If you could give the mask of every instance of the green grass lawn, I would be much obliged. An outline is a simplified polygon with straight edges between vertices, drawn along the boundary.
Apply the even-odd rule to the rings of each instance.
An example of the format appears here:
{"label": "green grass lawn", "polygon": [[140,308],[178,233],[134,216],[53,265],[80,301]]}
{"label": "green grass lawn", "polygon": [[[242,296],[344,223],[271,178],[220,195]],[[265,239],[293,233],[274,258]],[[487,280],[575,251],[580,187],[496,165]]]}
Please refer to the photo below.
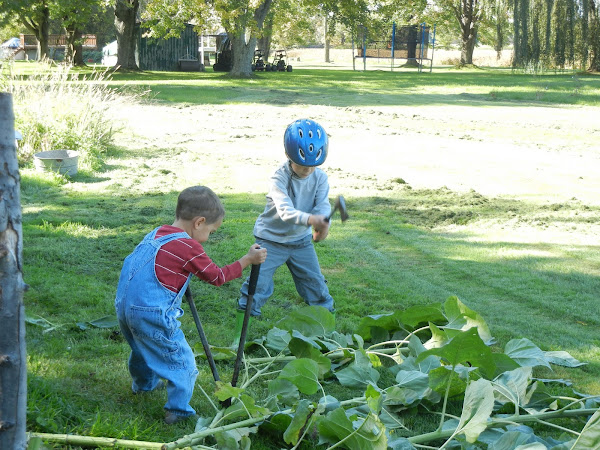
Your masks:
{"label": "green grass lawn", "polygon": [[[485,318],[500,348],[512,338],[527,337],[544,350],[565,350],[588,365],[574,369],[536,370],[536,377],[571,379],[577,391],[600,395],[600,338],[598,308],[600,265],[597,240],[600,205],[577,200],[539,203],[515,196],[492,196],[441,188],[414,188],[399,180],[358,180],[367,187],[346,193],[351,219],[343,225],[335,221],[327,241],[315,245],[337,307],[337,331],[352,334],[363,316],[441,302],[453,294]],[[199,151],[134,146],[135,137],[114,149],[102,171],[81,173],[68,181],[23,168],[21,184],[23,209],[24,277],[30,288],[25,295],[26,314],[37,322],[27,325],[28,367],[28,431],[68,433],[162,442],[171,441],[192,431],[189,424],[167,427],[161,423],[164,393],[132,396],[126,364],[129,349],[115,328],[95,328],[88,323],[113,313],[113,301],[122,260],[148,231],[159,225],[172,222],[174,207],[186,164],[203,161]],[[168,73],[114,74],[109,85],[138,91],[150,89],[152,101],[166,106],[213,105],[216,109],[240,104],[250,111],[263,105],[287,108],[310,105],[331,108],[374,106],[389,108],[417,105],[459,106],[466,103],[485,109],[509,105],[528,107],[600,106],[600,77],[582,74],[532,75],[507,71],[434,69],[432,74],[311,70],[295,70],[291,74],[265,73],[250,80],[235,80],[210,72],[194,74]],[[251,227],[264,206],[264,193],[236,188],[220,193],[227,212],[223,225],[205,246],[215,263],[223,265],[240,258],[253,242]],[[212,345],[229,344],[241,279],[217,289],[194,280],[192,287],[205,330]],[[275,321],[303,305],[285,269],[276,273],[276,292],[263,311],[263,320],[252,323],[251,338],[264,336]],[[192,345],[199,341],[192,319],[187,311],[181,326]],[[201,362],[198,382],[209,393],[214,385],[208,366]],[[247,167],[248,157],[241,153],[228,156],[227,169]],[[202,416],[212,411],[201,392],[195,393],[193,405]],[[281,448],[277,440],[263,435],[253,442],[253,448]],[[230,379],[233,363],[217,362],[222,379]],[[341,174],[328,167],[331,180],[338,180]],[[224,168],[213,180],[232,175]],[[440,132],[433,126],[424,133]],[[171,164],[168,170],[163,167],[166,158]]]}

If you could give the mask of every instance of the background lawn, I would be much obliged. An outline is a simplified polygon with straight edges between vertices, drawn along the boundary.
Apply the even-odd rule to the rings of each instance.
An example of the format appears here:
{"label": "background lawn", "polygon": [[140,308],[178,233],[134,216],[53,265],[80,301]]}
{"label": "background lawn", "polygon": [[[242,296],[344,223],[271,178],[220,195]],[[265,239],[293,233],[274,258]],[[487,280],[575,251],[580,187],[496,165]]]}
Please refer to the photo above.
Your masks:
{"label": "background lawn", "polygon": [[[535,370],[538,377],[571,379],[577,391],[600,395],[600,338],[597,295],[600,291],[599,222],[600,125],[597,119],[600,102],[600,78],[583,74],[524,74],[507,71],[435,69],[433,73],[294,69],[293,73],[266,73],[249,80],[233,80],[213,72],[115,74],[108,85],[136,92],[150,90],[145,101],[116,104],[110,110],[119,134],[102,170],[82,172],[68,181],[23,167],[21,175],[26,293],[29,382],[28,430],[43,432],[80,434],[166,442],[193,431],[193,423],[168,427],[161,423],[165,392],[133,397],[126,365],[129,349],[115,328],[94,328],[89,322],[113,313],[113,300],[122,260],[149,230],[172,221],[177,192],[192,184],[207,184],[221,196],[227,212],[222,228],[204,246],[215,262],[223,266],[241,257],[253,242],[252,226],[262,209],[269,176],[284,159],[282,136],[286,125],[297,117],[311,117],[322,123],[330,135],[330,155],[323,168],[330,176],[331,198],[344,194],[352,217],[344,224],[334,221],[328,239],[316,247],[337,308],[337,331],[352,334],[363,316],[441,302],[453,294],[484,317],[501,348],[511,338],[527,337],[544,350],[564,350],[588,364],[576,369]],[[195,281],[191,284],[205,330],[212,345],[229,344],[241,279],[218,289]],[[285,268],[276,273],[276,292],[263,311],[263,320],[252,323],[250,338],[262,337],[278,319],[303,305]],[[214,385],[208,365],[200,361],[198,383],[210,394]],[[192,345],[200,341],[188,311],[181,326]],[[281,442],[265,436],[253,440],[253,448],[281,448]],[[212,411],[198,389],[192,404],[202,416]],[[233,363],[218,362],[222,379],[230,379]]]}

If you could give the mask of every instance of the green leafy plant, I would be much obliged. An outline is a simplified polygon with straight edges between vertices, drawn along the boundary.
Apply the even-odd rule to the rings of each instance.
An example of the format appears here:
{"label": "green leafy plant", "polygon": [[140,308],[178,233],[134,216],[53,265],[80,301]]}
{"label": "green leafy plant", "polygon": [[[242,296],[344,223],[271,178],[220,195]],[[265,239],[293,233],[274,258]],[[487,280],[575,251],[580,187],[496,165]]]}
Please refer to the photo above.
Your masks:
{"label": "green leafy plant", "polygon": [[[200,417],[194,433],[162,445],[162,449],[214,445],[218,448],[249,449],[252,434],[275,433],[293,449],[305,443],[311,447],[359,449],[472,448],[513,448],[517,445],[539,443],[548,448],[596,448],[600,443],[600,396],[586,396],[573,392],[570,396],[554,395],[548,385],[564,381],[535,379],[534,367],[558,364],[574,368],[584,364],[564,352],[544,352],[526,338],[508,341],[503,352],[493,346],[494,340],[483,318],[455,297],[450,297],[444,303],[365,317],[355,334],[342,334],[334,330],[333,315],[322,307],[308,307],[295,311],[280,321],[263,337],[247,343],[246,351],[265,352],[265,357],[247,357],[240,387],[232,387],[230,383],[218,382],[215,395],[219,401],[232,400],[231,406],[219,408],[207,395],[215,411],[214,417]],[[338,400],[325,390],[336,383],[362,395]],[[429,432],[417,434],[411,430],[410,421],[416,417],[438,425]],[[251,384],[266,383],[268,396],[253,398]],[[569,417],[571,429],[556,422]],[[133,446],[137,444],[114,441],[116,445]],[[561,434],[556,438],[548,430],[559,430]],[[204,356],[199,344],[195,349],[199,356]],[[461,404],[463,409],[457,414],[452,412]],[[225,355],[227,349],[214,348]]]}

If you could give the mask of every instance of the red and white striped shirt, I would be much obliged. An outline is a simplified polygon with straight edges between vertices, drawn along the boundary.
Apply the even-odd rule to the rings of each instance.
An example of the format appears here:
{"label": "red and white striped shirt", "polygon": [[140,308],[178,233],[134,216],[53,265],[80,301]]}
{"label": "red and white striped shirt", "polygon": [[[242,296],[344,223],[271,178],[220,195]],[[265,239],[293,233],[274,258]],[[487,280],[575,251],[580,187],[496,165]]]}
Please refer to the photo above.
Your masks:
{"label": "red and white striped shirt", "polygon": [[[242,276],[242,265],[237,261],[221,268],[214,263],[205,252],[201,244],[190,238],[172,240],[160,248],[155,259],[155,273],[159,282],[166,288],[174,292],[179,292],[187,279],[189,274],[193,274],[202,280],[212,285],[218,286]],[[170,234],[182,232],[181,228],[165,225],[160,227],[155,236],[157,238]]]}

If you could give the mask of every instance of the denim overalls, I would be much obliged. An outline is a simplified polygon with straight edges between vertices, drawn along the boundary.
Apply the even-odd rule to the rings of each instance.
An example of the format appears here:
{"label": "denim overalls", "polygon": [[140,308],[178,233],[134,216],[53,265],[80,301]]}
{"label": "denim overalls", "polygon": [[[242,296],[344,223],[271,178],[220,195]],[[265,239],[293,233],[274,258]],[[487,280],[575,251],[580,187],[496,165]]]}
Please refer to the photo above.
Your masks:
{"label": "denim overalls", "polygon": [[155,274],[154,265],[156,256],[161,246],[178,238],[190,238],[185,232],[171,234],[155,239],[158,228],[147,235],[129,256],[125,259],[119,280],[115,302],[117,316],[122,333],[131,348],[128,364],[129,371],[133,379],[132,388],[134,392],[149,391],[156,387],[160,378],[166,378],[168,399],[164,408],[176,414],[184,416],[195,414],[194,409],[189,405],[198,373],[196,366],[194,355],[181,330],[178,318],[182,316],[181,302],[190,280],[191,274],[178,294],[161,285]]}

